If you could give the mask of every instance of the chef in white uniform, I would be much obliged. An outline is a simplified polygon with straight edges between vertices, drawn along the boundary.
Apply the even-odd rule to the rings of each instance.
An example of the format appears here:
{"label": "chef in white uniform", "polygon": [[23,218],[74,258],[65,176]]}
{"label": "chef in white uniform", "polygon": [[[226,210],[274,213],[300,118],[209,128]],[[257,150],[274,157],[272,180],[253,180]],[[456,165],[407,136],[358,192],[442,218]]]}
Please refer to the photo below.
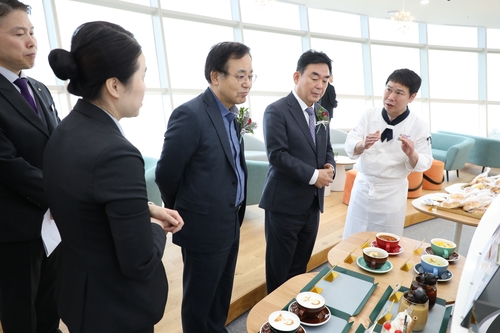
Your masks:
{"label": "chef in white uniform", "polygon": [[408,104],[414,100],[421,84],[421,78],[414,72],[408,69],[400,69],[393,72],[387,79],[383,99],[384,107],[375,107],[366,111],[355,128],[349,132],[345,145],[345,149],[350,158],[358,160],[356,166],[358,172],[352,190],[343,235],[344,239],[353,233],[366,231],[389,232],[402,236],[405,221],[408,184],[407,177],[411,171],[423,172],[429,169],[433,160],[432,156],[429,125],[408,109]]}

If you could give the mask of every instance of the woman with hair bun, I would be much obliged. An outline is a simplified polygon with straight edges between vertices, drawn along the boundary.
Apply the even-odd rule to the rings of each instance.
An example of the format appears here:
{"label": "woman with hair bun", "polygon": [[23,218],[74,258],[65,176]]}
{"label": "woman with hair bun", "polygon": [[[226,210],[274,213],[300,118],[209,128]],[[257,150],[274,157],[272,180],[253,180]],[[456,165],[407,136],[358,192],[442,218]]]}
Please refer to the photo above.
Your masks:
{"label": "woman with hair bun", "polygon": [[44,182],[50,208],[61,235],[61,261],[56,293],[59,314],[71,333],[100,332],[113,333],[152,333],[155,325],[163,316],[168,292],[168,284],[164,267],[161,261],[166,242],[166,232],[175,233],[181,229],[184,222],[177,212],[148,203],[144,173],[144,164],[141,154],[124,136],[119,122],[120,118],[137,116],[146,90],[144,79],[146,71],[145,59],[140,46],[131,33],[119,26],[108,22],[89,22],[80,26],[73,35],[70,52],[60,49],[52,50],[49,55],[49,62],[58,79],[69,80],[68,92],[81,97],[71,111],[54,132],[46,147],[44,159]]}

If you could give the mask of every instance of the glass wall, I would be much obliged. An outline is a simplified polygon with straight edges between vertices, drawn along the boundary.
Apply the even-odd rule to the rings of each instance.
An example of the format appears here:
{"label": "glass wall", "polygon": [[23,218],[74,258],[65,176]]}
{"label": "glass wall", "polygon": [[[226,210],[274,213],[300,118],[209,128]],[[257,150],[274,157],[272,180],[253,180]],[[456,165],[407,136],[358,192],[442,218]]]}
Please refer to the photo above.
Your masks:
{"label": "glass wall", "polygon": [[[256,123],[262,124],[262,117],[267,105],[287,95],[293,87],[292,76],[301,53],[310,48],[323,51],[333,59],[334,84],[339,104],[333,115],[332,127],[350,130],[367,107],[381,106],[383,89],[387,76],[396,68],[410,68],[423,77],[422,89],[409,108],[430,123],[432,130],[452,130],[470,134],[500,137],[500,42],[500,29],[490,29],[413,23],[405,34],[397,32],[398,28],[392,21],[307,7],[279,1],[270,8],[255,7],[252,0],[163,0],[110,0],[100,3],[94,0],[26,0],[33,8],[31,17],[39,44],[36,66],[27,74],[45,82],[53,94],[61,117],[66,116],[78,98],[66,92],[65,83],[55,78],[48,64],[47,57],[49,50],[58,46],[69,50],[72,33],[82,23],[95,20],[107,20],[121,25],[134,34],[143,48],[148,68],[146,79],[148,90],[139,117],[121,120],[128,138],[146,155],[159,156],[168,119],[173,109],[204,91],[208,85],[204,75],[205,58],[211,46],[220,41],[242,41],[251,48],[254,70],[258,77],[246,102]],[[262,127],[258,126],[255,135],[262,139]]]}

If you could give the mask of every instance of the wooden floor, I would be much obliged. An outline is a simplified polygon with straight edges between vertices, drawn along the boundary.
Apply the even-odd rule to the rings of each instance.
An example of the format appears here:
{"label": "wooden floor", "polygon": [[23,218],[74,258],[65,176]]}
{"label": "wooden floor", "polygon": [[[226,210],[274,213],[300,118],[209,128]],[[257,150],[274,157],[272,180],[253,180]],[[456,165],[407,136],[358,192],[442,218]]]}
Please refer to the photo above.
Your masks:
{"label": "wooden floor", "polygon": [[[264,222],[264,211],[256,206],[247,206],[247,212],[241,230],[241,237],[240,250],[236,270],[235,280],[228,323],[249,309],[266,295],[265,290],[265,273],[264,269],[265,255]],[[325,197],[325,211],[321,216],[319,231],[315,247],[308,268],[310,270],[326,262],[328,251],[341,240],[348,205],[342,203],[343,192],[331,192],[331,196]],[[155,333],[178,333],[182,332],[180,317],[180,308],[182,296],[182,270],[183,266],[179,247],[172,244],[170,234],[163,259],[169,282],[169,295],[164,317],[155,327]],[[444,185],[446,186],[459,182],[470,182],[475,176],[481,172],[481,166],[467,165],[460,172],[460,178],[456,178],[456,172],[450,172],[450,181]],[[407,202],[407,213],[405,222],[406,226],[421,222],[433,218],[417,211],[411,206],[411,198]],[[493,169],[490,174],[500,174],[500,169]],[[67,328],[62,323],[61,328],[64,333],[68,332]],[[425,195],[431,191],[424,191]]]}

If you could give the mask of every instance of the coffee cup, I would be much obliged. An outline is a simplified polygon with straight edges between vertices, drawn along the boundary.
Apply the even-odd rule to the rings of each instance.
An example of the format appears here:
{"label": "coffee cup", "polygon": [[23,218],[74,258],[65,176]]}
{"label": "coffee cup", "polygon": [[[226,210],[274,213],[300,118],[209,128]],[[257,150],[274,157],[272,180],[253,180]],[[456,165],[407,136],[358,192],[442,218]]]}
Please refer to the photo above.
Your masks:
{"label": "coffee cup", "polygon": [[400,237],[394,234],[390,233],[381,232],[376,234],[376,240],[377,246],[381,248],[390,253],[393,253],[398,251],[400,247],[399,245],[400,239]]}
{"label": "coffee cup", "polygon": [[376,247],[367,247],[363,249],[363,258],[367,266],[373,269],[378,269],[382,267],[387,261],[388,257],[388,252],[380,248]]}
{"label": "coffee cup", "polygon": [[300,292],[296,297],[296,299],[302,318],[312,318],[317,317],[320,313],[325,307],[325,301],[324,297],[317,293],[313,292]]}
{"label": "coffee cup", "polygon": [[295,333],[299,331],[300,325],[300,320],[298,316],[291,312],[287,311],[275,311],[269,315],[268,320],[269,325],[272,333]]}
{"label": "coffee cup", "polygon": [[440,276],[447,271],[448,267],[449,264],[447,260],[440,256],[427,254],[421,256],[421,265],[424,272],[428,272],[433,274],[437,276],[438,277]]}
{"label": "coffee cup", "polygon": [[456,244],[453,242],[445,239],[439,238],[433,238],[431,241],[431,247],[434,254],[442,257],[446,259],[447,259],[454,253],[456,248]]}

